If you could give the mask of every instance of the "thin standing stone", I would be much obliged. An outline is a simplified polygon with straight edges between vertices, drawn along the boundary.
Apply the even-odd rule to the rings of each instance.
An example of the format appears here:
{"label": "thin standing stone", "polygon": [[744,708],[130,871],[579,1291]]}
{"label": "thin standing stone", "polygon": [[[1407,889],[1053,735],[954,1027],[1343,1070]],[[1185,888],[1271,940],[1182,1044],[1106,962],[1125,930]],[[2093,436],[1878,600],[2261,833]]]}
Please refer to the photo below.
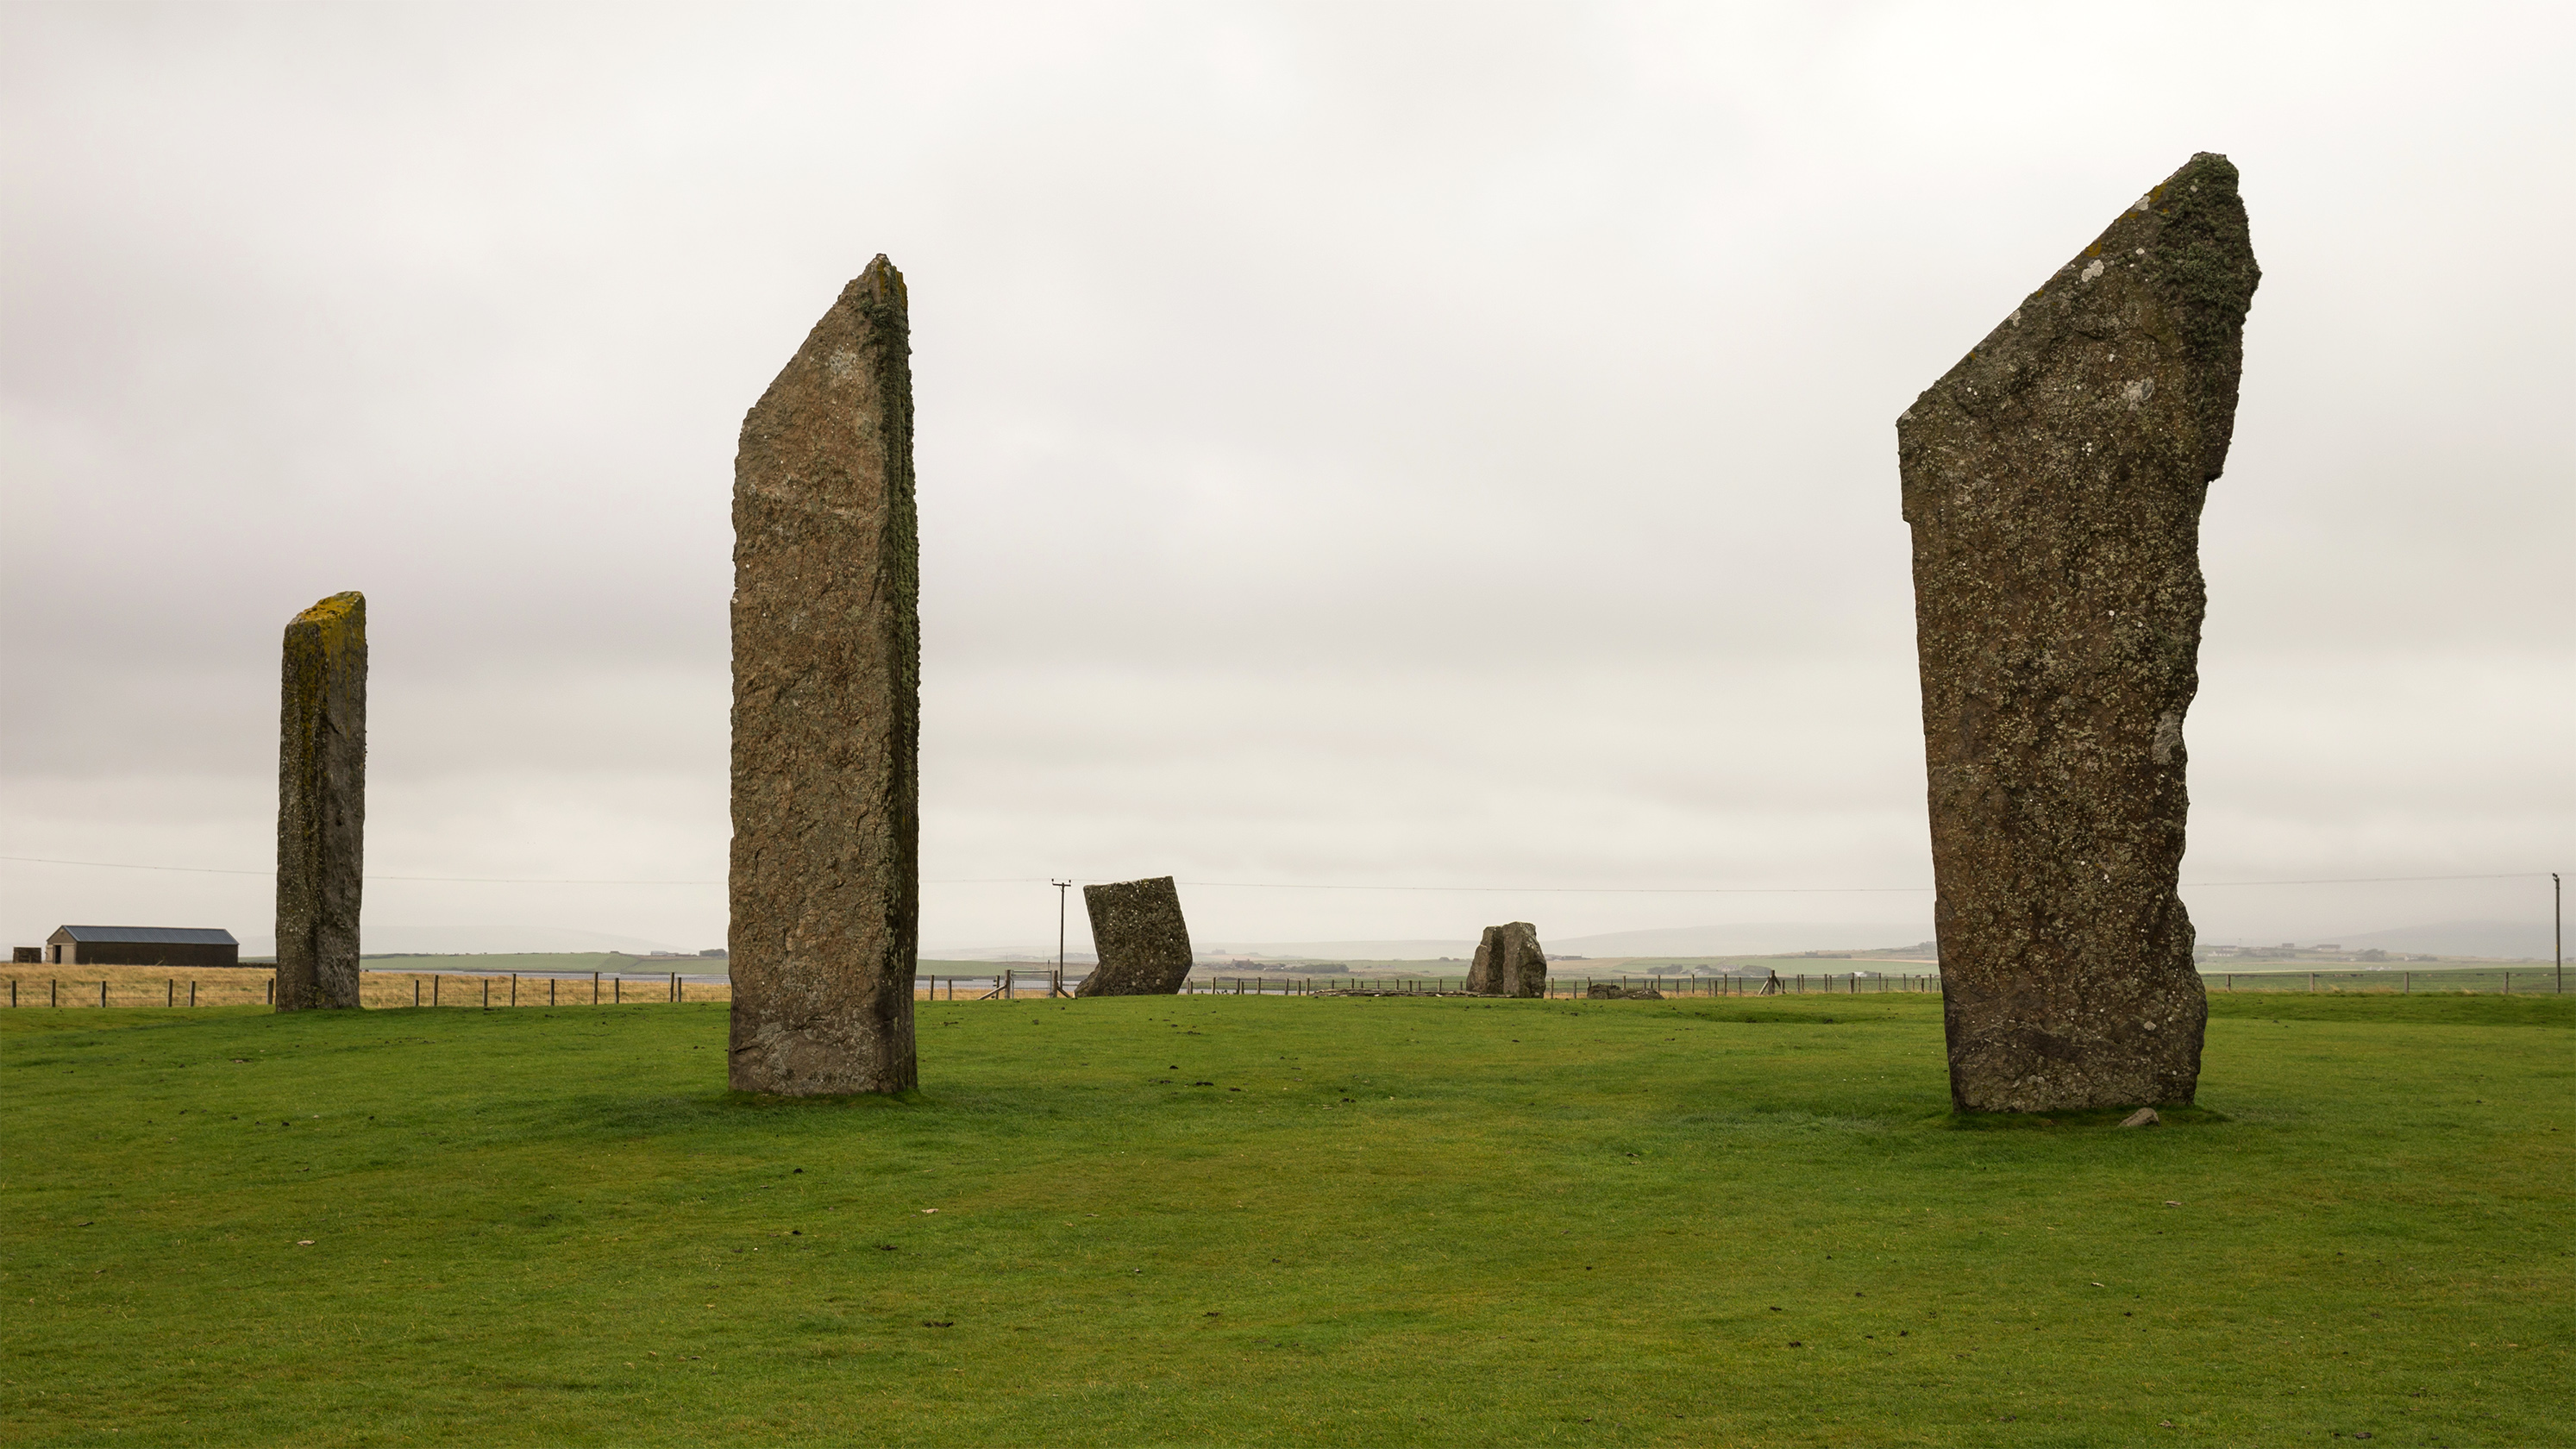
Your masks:
{"label": "thin standing stone", "polygon": [[1194,958],[1174,878],[1166,877],[1084,886],[1086,908],[1092,927],[1097,964],[1076,989],[1076,996],[1177,994],[1187,979]]}
{"label": "thin standing stone", "polygon": [[1531,922],[1514,922],[1485,928],[1469,970],[1465,990],[1473,994],[1513,997],[1539,997],[1545,994],[1547,976],[1546,959]]}
{"label": "thin standing stone", "polygon": [[1929,806],[1952,1093],[1957,1110],[2053,1111],[2193,1100],[2207,1011],[2190,922],[2176,888],[2187,814],[2183,720],[2194,695],[2205,591],[2196,549],[2203,498],[2227,458],[2238,394],[2244,321],[2258,277],[2233,165],[2204,152],[2150,191],[2022,304],[1898,419],[1904,516],[1911,526]]}
{"label": "thin standing stone", "polygon": [[364,596],[352,590],[325,598],[289,621],[283,638],[277,871],[275,885],[276,962],[273,996],[277,1011],[361,1006],[359,966],[365,804],[367,652]]}
{"label": "thin standing stone", "polygon": [[880,255],[841,294],[744,421],[737,455],[734,500],[736,582],[731,612],[734,677],[729,953],[732,983],[729,1084],[737,1090],[790,1095],[896,1093],[918,1084],[912,994],[918,923],[919,595],[906,289],[901,274]]}

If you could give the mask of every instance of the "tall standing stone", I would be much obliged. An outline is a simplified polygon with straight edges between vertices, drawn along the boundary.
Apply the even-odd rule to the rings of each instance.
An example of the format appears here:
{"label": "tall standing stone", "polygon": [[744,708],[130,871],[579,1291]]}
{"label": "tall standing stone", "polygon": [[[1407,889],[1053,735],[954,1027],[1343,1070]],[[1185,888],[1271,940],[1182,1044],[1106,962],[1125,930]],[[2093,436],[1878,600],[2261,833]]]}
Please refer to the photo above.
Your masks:
{"label": "tall standing stone", "polygon": [[732,984],[729,1083],[736,1090],[789,1095],[894,1093],[917,1085],[913,999],[918,913],[919,581],[906,287],[900,273],[881,255],[847,286],[746,418],[739,437],[734,496],[732,807],[728,945]]}
{"label": "tall standing stone", "polygon": [[1474,994],[1513,997],[1540,997],[1545,995],[1547,976],[1546,959],[1531,922],[1514,922],[1485,928],[1468,973],[1466,989]]}
{"label": "tall standing stone", "polygon": [[2183,720],[2193,697],[2205,595],[2196,544],[2204,496],[2228,454],[2238,393],[2242,327],[2258,277],[2233,165],[2204,152],[2159,184],[2028,298],[1898,419],[1904,517],[1911,525],[1929,806],[1953,1101],[1958,1110],[2040,1111],[2190,1101],[2195,1093],[2207,1003],[2193,963],[2193,930],[2176,888],[2187,814]]}
{"label": "tall standing stone", "polygon": [[360,1007],[359,963],[365,802],[367,648],[364,595],[353,591],[328,596],[289,621],[283,639],[277,870],[275,882],[276,1010]]}
{"label": "tall standing stone", "polygon": [[1098,963],[1075,991],[1076,996],[1176,994],[1185,982],[1194,958],[1174,879],[1167,876],[1083,887]]}

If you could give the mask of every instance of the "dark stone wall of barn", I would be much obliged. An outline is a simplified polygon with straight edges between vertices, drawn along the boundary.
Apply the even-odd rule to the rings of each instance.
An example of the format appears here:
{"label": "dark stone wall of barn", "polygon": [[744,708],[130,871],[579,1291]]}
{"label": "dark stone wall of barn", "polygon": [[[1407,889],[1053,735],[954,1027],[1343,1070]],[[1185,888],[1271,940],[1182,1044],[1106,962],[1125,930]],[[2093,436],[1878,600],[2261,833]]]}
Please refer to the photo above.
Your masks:
{"label": "dark stone wall of barn", "polygon": [[239,945],[114,942],[73,942],[66,947],[66,964],[149,966],[238,967]]}

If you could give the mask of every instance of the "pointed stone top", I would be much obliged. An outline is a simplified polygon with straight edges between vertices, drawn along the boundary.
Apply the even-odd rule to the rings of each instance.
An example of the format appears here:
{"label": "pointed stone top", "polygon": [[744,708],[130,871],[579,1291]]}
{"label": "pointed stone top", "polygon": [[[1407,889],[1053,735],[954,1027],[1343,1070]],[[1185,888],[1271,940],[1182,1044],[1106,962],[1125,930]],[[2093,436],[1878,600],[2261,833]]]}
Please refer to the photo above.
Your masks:
{"label": "pointed stone top", "polygon": [[325,649],[337,649],[351,640],[363,641],[365,634],[365,599],[360,591],[347,591],[324,598],[297,615],[288,626],[290,634],[300,629],[310,629],[317,632]]}
{"label": "pointed stone top", "polygon": [[1946,410],[1982,416],[2023,391],[2062,349],[2098,343],[2112,350],[2126,343],[2153,345],[2164,359],[2159,385],[2185,387],[2198,436],[2194,440],[2206,478],[2218,477],[2230,446],[2242,361],[2242,330],[2259,278],[2235,167],[2221,154],[2196,154],[2121,213],[2101,234],[2023,301],[1899,418],[1900,427],[1925,422]]}
{"label": "pointed stone top", "polygon": [[331,624],[353,616],[363,620],[365,602],[363,593],[358,591],[345,591],[325,598],[300,613],[294,622],[301,623]]}
{"label": "pointed stone top", "polygon": [[908,310],[908,296],[903,276],[884,253],[876,255],[863,272],[848,285],[843,294],[843,301],[868,300],[900,310]]}

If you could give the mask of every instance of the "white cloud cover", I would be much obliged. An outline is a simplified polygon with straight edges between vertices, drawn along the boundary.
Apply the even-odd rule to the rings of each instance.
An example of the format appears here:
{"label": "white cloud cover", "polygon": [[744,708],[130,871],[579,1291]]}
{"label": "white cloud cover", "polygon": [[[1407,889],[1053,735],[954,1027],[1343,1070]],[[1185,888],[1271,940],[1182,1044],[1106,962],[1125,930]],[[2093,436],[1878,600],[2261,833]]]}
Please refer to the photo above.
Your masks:
{"label": "white cloud cover", "polygon": [[[2571,20],[2563,7],[1385,6],[13,7],[1,13],[0,616],[11,674],[0,819],[13,856],[247,869],[225,877],[0,862],[0,929],[25,942],[63,920],[207,922],[266,937],[277,638],[288,616],[339,588],[368,592],[373,656],[369,870],[380,875],[708,882],[664,887],[373,883],[369,942],[721,941],[730,457],[741,415],[847,278],[884,250],[912,286],[925,566],[925,944],[1051,945],[1055,875],[1301,883],[1582,887],[1928,885],[1905,529],[1898,517],[1891,419],[2038,280],[2195,149],[2239,163],[2262,264],[2235,452],[2204,519],[2211,606],[2193,743],[2192,881],[2547,870],[2576,842],[2569,741],[2570,305],[2548,241],[2569,229]],[[1886,896],[1473,895],[1192,888],[1193,927],[1209,941],[1455,938],[1515,915],[1562,936],[1720,921],[1898,920]],[[2205,934],[2266,938],[2546,913],[2545,881],[2194,892]]]}

